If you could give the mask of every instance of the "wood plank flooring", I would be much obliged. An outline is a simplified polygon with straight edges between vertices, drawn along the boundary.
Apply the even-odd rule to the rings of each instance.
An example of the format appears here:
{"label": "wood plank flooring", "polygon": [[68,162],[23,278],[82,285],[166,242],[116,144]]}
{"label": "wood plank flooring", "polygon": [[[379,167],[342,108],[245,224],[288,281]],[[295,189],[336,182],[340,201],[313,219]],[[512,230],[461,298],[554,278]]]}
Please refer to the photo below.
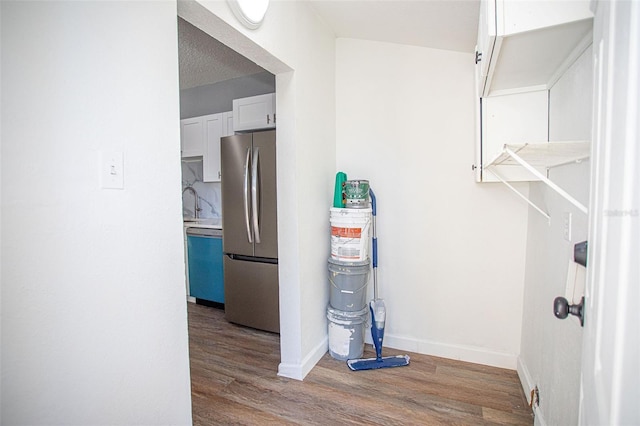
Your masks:
{"label": "wood plank flooring", "polygon": [[[408,367],[352,372],[343,361],[335,360],[327,353],[302,382],[276,376],[279,359],[279,336],[231,324],[226,321],[222,310],[188,303],[193,415],[193,425],[241,424],[248,425],[278,424],[284,425],[533,425],[533,418],[515,371],[410,353],[411,362]],[[372,347],[366,344],[365,357],[375,357]],[[384,355],[394,355],[402,352],[385,348]]]}

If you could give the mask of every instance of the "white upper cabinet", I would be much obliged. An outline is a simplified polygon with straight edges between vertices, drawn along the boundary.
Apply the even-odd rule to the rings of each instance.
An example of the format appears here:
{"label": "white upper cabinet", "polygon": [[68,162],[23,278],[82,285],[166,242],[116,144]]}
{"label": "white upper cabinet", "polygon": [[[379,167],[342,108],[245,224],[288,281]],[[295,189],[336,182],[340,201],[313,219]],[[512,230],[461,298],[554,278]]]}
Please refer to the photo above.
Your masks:
{"label": "white upper cabinet", "polygon": [[233,119],[233,115],[232,111],[228,111],[223,113],[223,136],[229,136],[234,134]]}
{"label": "white upper cabinet", "polygon": [[270,94],[260,95],[246,98],[242,98],[233,100],[233,128],[235,132],[274,128],[276,127],[276,113],[275,92]]}
{"label": "white upper cabinet", "polygon": [[591,43],[591,35],[593,15],[589,8],[589,0],[559,0],[551,1],[529,0],[482,0],[481,5],[476,56],[478,80],[478,94],[482,97],[519,91],[548,89]]}
{"label": "white upper cabinet", "polygon": [[203,126],[205,130],[205,149],[203,159],[203,182],[218,182],[221,180],[220,161],[220,139],[223,135],[223,113],[213,114],[202,117],[203,121]]}
{"label": "white upper cabinet", "polygon": [[226,136],[233,134],[233,115],[231,111],[213,114],[185,119],[181,120],[181,135],[182,157],[202,157],[203,165],[203,182],[217,182],[221,181],[220,138]]}
{"label": "white upper cabinet", "polygon": [[196,117],[192,118],[181,120],[180,132],[181,140],[181,155],[183,158],[188,157],[199,157],[203,155],[204,147],[204,136],[203,123],[201,117]]}
{"label": "white upper cabinet", "polygon": [[587,0],[481,0],[480,18],[476,51],[476,103],[477,139],[474,169],[477,182],[503,182],[548,219],[549,214],[507,182],[520,181],[542,181],[586,214],[586,207],[549,179],[548,169],[589,158],[590,141],[549,141],[549,93],[552,87],[592,43],[593,16]]}

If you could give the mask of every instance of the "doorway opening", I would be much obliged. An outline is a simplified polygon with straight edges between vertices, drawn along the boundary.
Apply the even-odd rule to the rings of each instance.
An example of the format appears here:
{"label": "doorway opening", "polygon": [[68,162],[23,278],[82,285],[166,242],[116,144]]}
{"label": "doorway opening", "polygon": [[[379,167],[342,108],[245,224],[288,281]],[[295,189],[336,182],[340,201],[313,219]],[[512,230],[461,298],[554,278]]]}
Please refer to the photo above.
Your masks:
{"label": "doorway opening", "polygon": [[[198,14],[192,10],[182,13],[179,9],[177,20],[179,39],[180,79],[180,120],[200,116],[226,113],[232,111],[232,100],[234,99],[276,92],[276,80],[279,88],[287,86],[290,80],[291,69],[277,59],[261,51],[261,60],[265,63],[260,66],[252,58],[251,46],[245,42],[242,46],[227,45],[218,40],[218,35],[228,33],[239,33],[208,11],[202,10],[196,11],[206,14],[208,24],[202,25],[202,13],[197,20],[194,16]],[[215,219],[222,217],[220,179],[204,179],[205,157],[185,156],[182,164],[183,216]],[[284,145],[291,143],[290,138],[280,136],[278,129],[278,151]],[[286,116],[287,105],[279,105],[278,118]],[[281,338],[288,334],[286,328],[280,327]],[[280,279],[280,294],[282,294],[283,280]],[[278,195],[278,208],[281,204],[280,195]],[[185,232],[185,251],[188,237]],[[199,22],[199,28],[191,22]],[[189,284],[187,280],[187,294],[189,294]],[[278,161],[278,170],[282,166]],[[278,228],[278,235],[283,231]],[[193,297],[189,301],[197,301]],[[186,190],[189,186],[192,190]]]}

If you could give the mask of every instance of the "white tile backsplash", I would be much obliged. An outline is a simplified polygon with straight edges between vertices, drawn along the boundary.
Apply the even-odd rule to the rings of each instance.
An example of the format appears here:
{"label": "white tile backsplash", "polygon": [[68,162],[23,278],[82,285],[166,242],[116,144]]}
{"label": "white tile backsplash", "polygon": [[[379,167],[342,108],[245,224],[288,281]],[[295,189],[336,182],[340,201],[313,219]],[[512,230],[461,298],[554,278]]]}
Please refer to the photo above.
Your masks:
{"label": "white tile backsplash", "polygon": [[[200,211],[199,218],[221,218],[221,186],[219,182],[203,182],[203,166],[202,159],[198,160],[190,160],[182,162],[182,191],[189,185],[194,188],[198,195]],[[187,191],[182,193],[183,209],[183,217],[192,219],[195,215],[194,208],[194,197],[191,191]]]}

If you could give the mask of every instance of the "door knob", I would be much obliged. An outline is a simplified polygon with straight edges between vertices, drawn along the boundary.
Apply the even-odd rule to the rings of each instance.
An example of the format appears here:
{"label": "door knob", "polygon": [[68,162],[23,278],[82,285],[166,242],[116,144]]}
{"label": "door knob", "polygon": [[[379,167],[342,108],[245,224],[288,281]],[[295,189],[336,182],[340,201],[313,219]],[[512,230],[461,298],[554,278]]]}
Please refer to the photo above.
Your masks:
{"label": "door knob", "polygon": [[579,317],[581,326],[584,326],[583,308],[584,302],[584,297],[582,297],[579,304],[570,305],[565,297],[556,297],[554,301],[554,314],[557,318],[562,319],[567,318],[569,314]]}

